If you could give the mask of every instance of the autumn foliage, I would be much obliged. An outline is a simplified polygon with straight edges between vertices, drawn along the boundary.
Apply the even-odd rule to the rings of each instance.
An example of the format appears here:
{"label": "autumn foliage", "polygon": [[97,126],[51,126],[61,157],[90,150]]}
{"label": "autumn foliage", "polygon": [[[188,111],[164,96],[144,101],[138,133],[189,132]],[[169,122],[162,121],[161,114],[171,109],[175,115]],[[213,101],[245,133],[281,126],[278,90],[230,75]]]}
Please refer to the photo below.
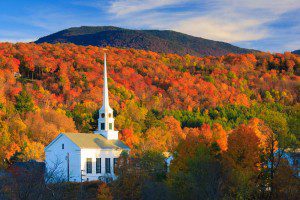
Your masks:
{"label": "autumn foliage", "polygon": [[[272,133],[276,128],[271,120],[263,120],[274,114],[278,114],[282,129],[296,130],[293,125],[296,114],[289,118],[285,113],[297,105],[298,99],[300,58],[290,53],[279,54],[261,53],[238,55],[233,54],[217,57],[209,56],[205,57],[183,56],[172,54],[161,54],[149,51],[108,47],[105,49],[92,46],[83,47],[72,44],[50,44],[0,43],[0,139],[1,159],[9,160],[14,159],[26,160],[31,159],[43,159],[42,149],[61,132],[91,132],[97,128],[98,111],[102,100],[102,72],[104,50],[108,55],[108,66],[110,103],[114,110],[116,119],[115,126],[120,132],[120,138],[131,147],[133,154],[138,154],[146,150],[156,149],[162,152],[167,151],[173,152],[181,147],[187,151],[182,153],[189,155],[189,144],[201,142],[217,148],[222,152],[228,151],[234,147],[234,134],[238,139],[245,133],[256,133],[252,136],[253,142],[257,136],[260,145],[264,146],[269,138],[264,135],[265,132]],[[234,128],[249,122],[248,127]],[[237,135],[237,130],[242,135]]]}

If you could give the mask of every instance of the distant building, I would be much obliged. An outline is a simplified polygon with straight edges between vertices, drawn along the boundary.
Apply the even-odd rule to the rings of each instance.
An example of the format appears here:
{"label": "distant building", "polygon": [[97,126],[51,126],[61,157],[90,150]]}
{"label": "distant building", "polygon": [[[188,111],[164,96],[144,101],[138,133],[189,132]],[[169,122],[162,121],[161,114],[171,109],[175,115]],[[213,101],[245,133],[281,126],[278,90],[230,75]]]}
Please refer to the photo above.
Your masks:
{"label": "distant building", "polygon": [[21,74],[18,72],[14,72],[14,77],[17,78],[21,77]]}
{"label": "distant building", "polygon": [[165,157],[165,161],[167,169],[167,172],[169,172],[171,163],[172,162],[174,158],[172,154],[169,152],[163,152],[163,156]]}
{"label": "distant building", "polygon": [[297,149],[293,149],[295,150],[289,149],[287,149],[283,155],[283,158],[287,160],[289,164],[295,172],[295,176],[296,174],[299,178],[300,176],[300,150],[299,148]]}
{"label": "distant building", "polygon": [[117,162],[117,160],[122,151],[128,151],[131,149],[118,139],[118,131],[114,131],[114,124],[113,109],[109,106],[106,59],[106,54],[104,57],[104,74],[103,97],[103,105],[99,111],[98,130],[93,133],[61,133],[45,148],[47,176],[50,182],[67,181],[72,181],[77,182],[104,179],[104,180],[111,179],[115,179],[116,177],[114,173],[114,166]]}
{"label": "distant building", "polygon": [[25,179],[38,182],[42,182],[44,181],[45,167],[45,163],[43,162],[39,162],[35,160],[29,160],[31,161],[23,162],[16,162],[9,166],[7,170],[8,173],[13,176],[18,178],[18,179],[22,180],[22,178],[25,180],[27,180]]}

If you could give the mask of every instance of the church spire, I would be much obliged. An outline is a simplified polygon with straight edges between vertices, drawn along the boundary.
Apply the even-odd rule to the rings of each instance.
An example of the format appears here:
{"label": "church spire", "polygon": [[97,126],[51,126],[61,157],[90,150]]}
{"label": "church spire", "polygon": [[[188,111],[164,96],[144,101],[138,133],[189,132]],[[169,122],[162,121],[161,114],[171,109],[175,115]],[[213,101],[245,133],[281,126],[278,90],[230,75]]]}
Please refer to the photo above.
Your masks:
{"label": "church spire", "polygon": [[107,75],[106,57],[106,54],[104,54],[104,62],[103,77],[103,105],[101,105],[105,108],[109,108],[109,103],[108,90]]}
{"label": "church spire", "polygon": [[113,109],[109,106],[108,87],[107,75],[107,71],[106,54],[104,54],[104,59],[103,78],[103,97],[102,106],[100,110],[99,109],[98,129],[99,130],[95,131],[96,134],[100,134],[107,138],[107,139],[111,139],[113,140],[118,139],[118,131],[114,131],[114,126]]}
{"label": "church spire", "polygon": [[113,111],[109,105],[109,98],[108,89],[107,72],[106,55],[105,53],[104,55],[104,60],[103,77],[103,98],[101,110],[106,112],[104,113],[107,114],[108,114]]}

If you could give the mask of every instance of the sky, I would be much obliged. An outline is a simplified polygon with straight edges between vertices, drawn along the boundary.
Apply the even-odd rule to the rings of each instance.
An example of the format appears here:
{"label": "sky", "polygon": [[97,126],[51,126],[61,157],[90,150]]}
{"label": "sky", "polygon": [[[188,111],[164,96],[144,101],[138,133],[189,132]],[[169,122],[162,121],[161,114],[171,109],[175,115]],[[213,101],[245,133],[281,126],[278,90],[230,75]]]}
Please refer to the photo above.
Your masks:
{"label": "sky", "polygon": [[108,25],[134,29],[148,29],[173,30],[199,37],[220,41],[228,42],[241,47],[273,52],[278,52],[291,51],[296,49],[300,49],[300,0],[0,0],[0,42],[28,42],[33,41],[41,37],[70,27],[89,26],[101,26]]}

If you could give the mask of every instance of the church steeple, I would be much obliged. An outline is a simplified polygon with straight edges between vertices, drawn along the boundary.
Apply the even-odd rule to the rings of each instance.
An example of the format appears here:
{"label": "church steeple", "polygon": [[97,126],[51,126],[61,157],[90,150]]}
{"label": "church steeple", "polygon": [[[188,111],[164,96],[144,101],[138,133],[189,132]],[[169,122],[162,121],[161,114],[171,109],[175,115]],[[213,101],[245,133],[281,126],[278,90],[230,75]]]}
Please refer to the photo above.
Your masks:
{"label": "church steeple", "polygon": [[104,60],[103,79],[103,100],[101,109],[99,111],[98,126],[98,130],[93,133],[104,135],[103,136],[110,140],[117,140],[118,138],[118,131],[114,131],[114,125],[113,110],[109,105],[108,89],[107,74],[106,55],[105,53],[104,56]]}
{"label": "church steeple", "polygon": [[111,109],[109,105],[108,89],[107,77],[107,73],[106,58],[106,54],[104,54],[104,63],[103,78],[103,104],[101,109],[106,110],[111,110]]}

